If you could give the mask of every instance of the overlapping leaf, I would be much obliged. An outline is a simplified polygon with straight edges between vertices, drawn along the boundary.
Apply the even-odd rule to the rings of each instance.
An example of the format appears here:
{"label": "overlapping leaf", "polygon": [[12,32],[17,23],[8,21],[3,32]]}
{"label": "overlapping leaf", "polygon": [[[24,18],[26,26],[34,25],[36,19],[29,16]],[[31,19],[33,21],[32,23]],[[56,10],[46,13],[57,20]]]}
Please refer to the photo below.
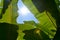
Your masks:
{"label": "overlapping leaf", "polygon": [[[22,0],[23,2],[26,6],[35,16],[38,20],[39,21],[39,25],[38,23],[40,29],[46,33],[50,38],[53,38],[55,34],[56,33],[51,30],[56,30],[56,28],[55,19],[51,16],[49,12],[43,11],[45,12],[40,13],[33,3],[32,0],[27,1],[29,0]],[[39,0],[37,0],[37,1],[38,1]],[[38,27],[38,26],[37,25],[37,27]],[[42,37],[43,37],[43,36],[42,35]]]}

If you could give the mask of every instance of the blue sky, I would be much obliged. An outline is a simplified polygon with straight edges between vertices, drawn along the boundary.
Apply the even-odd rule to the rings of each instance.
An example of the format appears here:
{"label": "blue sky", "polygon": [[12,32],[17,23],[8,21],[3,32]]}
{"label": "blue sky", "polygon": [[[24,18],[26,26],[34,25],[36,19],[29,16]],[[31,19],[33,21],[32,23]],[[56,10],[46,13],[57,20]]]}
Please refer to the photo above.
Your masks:
{"label": "blue sky", "polygon": [[38,21],[34,16],[29,10],[22,2],[23,1],[19,0],[18,3],[18,13],[19,15],[17,19],[17,23],[21,23],[19,24],[25,23],[22,21],[31,21],[32,20],[36,22],[34,23],[38,23]]}

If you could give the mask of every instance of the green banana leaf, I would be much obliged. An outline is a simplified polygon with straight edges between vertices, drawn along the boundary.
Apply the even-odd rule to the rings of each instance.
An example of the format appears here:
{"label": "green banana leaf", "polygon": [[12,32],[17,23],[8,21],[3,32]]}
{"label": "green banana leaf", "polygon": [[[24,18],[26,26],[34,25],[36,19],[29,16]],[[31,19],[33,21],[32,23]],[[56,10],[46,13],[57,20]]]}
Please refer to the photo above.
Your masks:
{"label": "green banana leaf", "polygon": [[[5,12],[2,16],[2,19],[0,19],[1,24],[3,22],[4,22],[12,24],[16,24],[16,19],[18,15],[17,11],[18,7],[17,9],[17,4],[18,0],[12,0],[10,4],[9,3],[8,7]],[[0,9],[0,14],[3,14],[1,13],[3,9],[4,4],[3,6],[3,4],[4,0],[2,0],[2,3],[1,1],[0,5],[2,8],[0,8]],[[7,5],[8,3],[9,2],[5,2],[7,3],[5,6],[7,6]]]}
{"label": "green banana leaf", "polygon": [[[45,10],[45,11],[41,13],[41,11],[40,13],[34,4],[33,4],[32,0],[22,0],[22,1],[25,5],[32,13],[33,15],[34,13],[34,15],[37,19],[39,22],[40,23],[36,23],[33,21],[24,21],[24,24],[20,24],[16,23],[16,19],[18,16],[17,9],[18,11],[17,4],[18,0],[12,0],[10,4],[9,3],[8,7],[5,12],[2,16],[1,20],[0,18],[0,23],[7,23],[11,24],[18,25],[18,31],[17,29],[18,35],[16,40],[49,40],[53,39],[56,33],[56,29],[57,31],[56,26],[56,21],[51,15],[48,11]],[[3,7],[3,1],[5,0],[2,0],[0,3],[0,14],[1,14]],[[57,2],[56,1],[56,3],[57,3]],[[10,28],[10,30],[11,30],[11,29]]]}

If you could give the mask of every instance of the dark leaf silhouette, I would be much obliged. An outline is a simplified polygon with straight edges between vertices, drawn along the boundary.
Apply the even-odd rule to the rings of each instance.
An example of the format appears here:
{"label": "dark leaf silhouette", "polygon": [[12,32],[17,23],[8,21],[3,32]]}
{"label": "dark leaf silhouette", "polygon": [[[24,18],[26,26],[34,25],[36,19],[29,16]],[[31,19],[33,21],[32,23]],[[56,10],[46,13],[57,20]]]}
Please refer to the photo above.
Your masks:
{"label": "dark leaf silhouette", "polygon": [[5,23],[0,23],[0,40],[16,40],[18,35],[17,30],[18,30],[18,26],[13,24]]}
{"label": "dark leaf silhouette", "polygon": [[[48,35],[45,34],[43,31],[40,31],[40,29],[36,28],[35,29],[31,29],[31,30],[25,30],[23,31],[25,33],[24,37],[23,37],[25,40],[51,40],[49,39]],[[38,31],[38,32],[37,31]],[[40,31],[40,32],[39,32]],[[37,33],[36,33],[37,32]]]}

